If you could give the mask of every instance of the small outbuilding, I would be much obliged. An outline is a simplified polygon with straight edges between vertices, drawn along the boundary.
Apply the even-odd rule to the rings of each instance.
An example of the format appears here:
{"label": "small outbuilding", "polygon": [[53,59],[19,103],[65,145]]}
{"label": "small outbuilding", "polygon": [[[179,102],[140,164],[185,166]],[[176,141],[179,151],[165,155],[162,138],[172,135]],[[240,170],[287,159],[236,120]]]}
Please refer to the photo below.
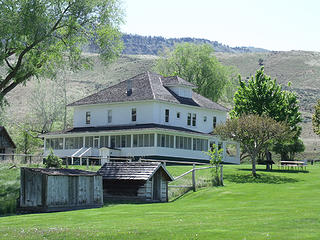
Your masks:
{"label": "small outbuilding", "polygon": [[102,177],[95,172],[86,171],[74,169],[54,169],[32,168],[21,168],[21,182],[18,212],[46,212],[72,210],[79,209],[101,207],[103,205]]}
{"label": "small outbuilding", "polygon": [[103,165],[98,172],[102,177],[103,181],[103,193],[104,201],[123,200],[131,201],[154,202],[168,202],[168,182],[174,180],[165,167],[165,166],[157,162],[108,162]]}
{"label": "small outbuilding", "polygon": [[5,154],[14,154],[16,147],[14,143],[6,130],[3,126],[0,126],[0,160],[9,160],[13,157]]}

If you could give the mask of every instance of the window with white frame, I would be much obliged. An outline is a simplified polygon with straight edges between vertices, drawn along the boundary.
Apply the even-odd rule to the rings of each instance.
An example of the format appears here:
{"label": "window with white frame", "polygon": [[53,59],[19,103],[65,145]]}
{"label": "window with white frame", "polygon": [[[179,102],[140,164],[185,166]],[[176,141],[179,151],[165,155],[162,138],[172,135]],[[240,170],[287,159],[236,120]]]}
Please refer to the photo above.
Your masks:
{"label": "window with white frame", "polygon": [[193,150],[198,151],[208,151],[208,140],[204,139],[197,138],[193,138]]}
{"label": "window with white frame", "polygon": [[191,113],[188,113],[187,118],[187,125],[190,126],[191,126]]}
{"label": "window with white frame", "polygon": [[91,113],[90,112],[86,112],[86,124],[90,124],[91,120]]}
{"label": "window with white frame", "polygon": [[191,145],[192,139],[189,137],[176,136],[176,148],[179,149],[186,149],[190,150],[192,149]]}
{"label": "window with white frame", "polygon": [[131,147],[131,135],[116,135],[114,136],[110,136],[110,147],[113,148],[124,148]]}
{"label": "window with white frame", "polygon": [[83,147],[83,137],[66,137],[65,140],[65,149],[79,149]]}
{"label": "window with white frame", "polygon": [[109,136],[100,136],[100,147],[109,147]]}
{"label": "window with white frame", "polygon": [[112,110],[108,110],[108,123],[112,123]]}
{"label": "window with white frame", "polygon": [[192,126],[196,126],[196,115],[197,114],[193,113],[192,118]]}
{"label": "window with white frame", "polygon": [[173,135],[159,134],[157,136],[157,146],[160,147],[174,148],[174,137]]}
{"label": "window with white frame", "polygon": [[49,138],[47,139],[46,140],[46,149],[50,149],[50,148],[54,150],[64,149],[63,148],[63,138]]}
{"label": "window with white frame", "polygon": [[165,122],[169,122],[169,109],[165,109]]}
{"label": "window with white frame", "polygon": [[137,117],[136,108],[132,108],[131,115],[131,119],[134,123],[136,121]]}
{"label": "window with white frame", "polygon": [[215,115],[213,118],[213,129],[217,128],[216,127],[217,121],[217,117]]}
{"label": "window with white frame", "polygon": [[154,147],[154,134],[134,134],[133,137],[133,147]]}

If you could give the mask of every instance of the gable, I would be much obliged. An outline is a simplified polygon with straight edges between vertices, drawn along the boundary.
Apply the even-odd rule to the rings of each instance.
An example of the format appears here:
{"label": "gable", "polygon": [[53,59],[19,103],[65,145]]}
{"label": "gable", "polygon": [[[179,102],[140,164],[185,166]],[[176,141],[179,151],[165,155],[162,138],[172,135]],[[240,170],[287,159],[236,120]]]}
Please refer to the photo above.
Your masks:
{"label": "gable", "polygon": [[0,126],[0,148],[16,148],[16,147],[11,138],[4,127]]}

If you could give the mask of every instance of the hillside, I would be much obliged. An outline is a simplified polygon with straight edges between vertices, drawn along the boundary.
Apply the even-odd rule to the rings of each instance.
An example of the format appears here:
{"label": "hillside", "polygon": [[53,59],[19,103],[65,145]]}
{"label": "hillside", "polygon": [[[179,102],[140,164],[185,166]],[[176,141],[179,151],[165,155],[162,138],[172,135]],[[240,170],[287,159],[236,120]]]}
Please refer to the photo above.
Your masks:
{"label": "hillside", "polygon": [[[265,68],[265,72],[275,78],[286,87],[288,82],[292,82],[290,89],[298,93],[303,114],[304,119],[303,128],[303,136],[304,140],[307,144],[309,152],[320,148],[320,143],[317,136],[313,134],[311,124],[311,116],[313,107],[320,95],[319,91],[320,87],[320,53],[296,51],[288,52],[243,53],[227,53],[217,52],[216,55],[223,64],[236,66],[240,74],[245,78],[253,74],[259,66],[258,62],[261,57]],[[66,73],[63,77],[67,78],[68,102],[71,102],[89,94],[98,91],[115,83],[133,76],[147,70],[151,70],[157,58],[156,56],[128,55],[124,55],[115,62],[107,66],[102,65],[96,54],[88,54],[94,63],[92,70],[88,71],[80,71],[76,73]],[[11,92],[8,99],[10,104],[6,114],[10,122],[23,120],[30,111],[30,96],[38,83],[37,79],[27,83],[25,87],[21,86]]]}
{"label": "hillside", "polygon": [[[122,38],[124,46],[123,54],[134,55],[157,55],[167,48],[172,49],[176,43],[182,43],[207,44],[212,46],[216,52],[242,53],[251,52],[268,52],[268,50],[260,48],[250,47],[231,47],[227,45],[220,43],[216,41],[211,41],[206,39],[196,38],[189,38],[191,37],[183,38],[166,38],[159,36],[144,36],[133,34],[123,34]],[[95,53],[99,52],[98,48],[93,42],[86,49],[87,51]]]}

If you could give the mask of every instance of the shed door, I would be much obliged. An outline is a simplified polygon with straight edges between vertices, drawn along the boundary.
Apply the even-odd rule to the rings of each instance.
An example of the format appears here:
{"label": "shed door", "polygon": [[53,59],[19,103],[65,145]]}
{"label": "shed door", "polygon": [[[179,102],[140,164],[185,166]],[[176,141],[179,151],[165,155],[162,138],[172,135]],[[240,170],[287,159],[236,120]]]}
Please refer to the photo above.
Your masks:
{"label": "shed door", "polygon": [[160,198],[161,182],[161,176],[160,171],[158,171],[154,174],[153,179],[153,200],[157,200],[157,201],[159,200],[160,202]]}

